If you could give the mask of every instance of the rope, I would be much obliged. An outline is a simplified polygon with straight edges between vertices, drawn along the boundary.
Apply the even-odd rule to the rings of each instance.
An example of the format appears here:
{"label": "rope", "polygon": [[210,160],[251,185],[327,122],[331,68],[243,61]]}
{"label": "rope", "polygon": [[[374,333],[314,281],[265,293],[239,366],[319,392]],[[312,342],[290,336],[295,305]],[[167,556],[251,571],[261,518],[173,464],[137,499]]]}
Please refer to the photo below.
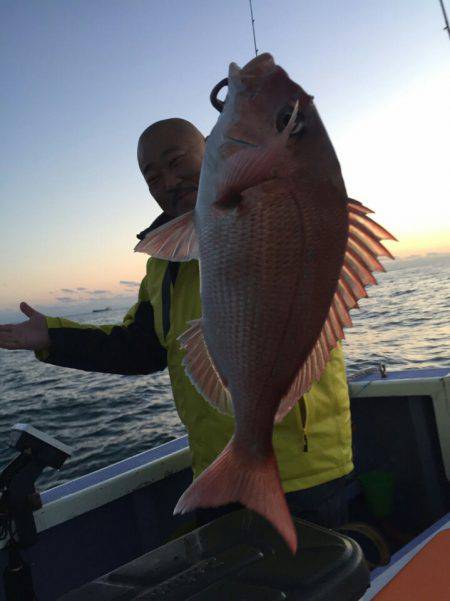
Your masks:
{"label": "rope", "polygon": [[380,362],[377,366],[372,367],[360,370],[355,372],[349,376],[347,376],[347,381],[350,382],[362,376],[367,375],[374,373],[379,373],[383,379],[387,378],[387,373],[385,364]]}
{"label": "rope", "polygon": [[[378,561],[374,563],[369,561],[365,556],[365,560],[368,565],[369,570],[371,570],[378,566],[382,566],[386,565],[390,562],[391,554],[388,543],[380,531],[368,524],[360,522],[350,522],[336,529],[338,531],[351,537],[352,537],[352,533],[357,533],[362,535],[373,544],[379,555]],[[364,539],[361,541],[356,541],[362,546],[364,546]]]}

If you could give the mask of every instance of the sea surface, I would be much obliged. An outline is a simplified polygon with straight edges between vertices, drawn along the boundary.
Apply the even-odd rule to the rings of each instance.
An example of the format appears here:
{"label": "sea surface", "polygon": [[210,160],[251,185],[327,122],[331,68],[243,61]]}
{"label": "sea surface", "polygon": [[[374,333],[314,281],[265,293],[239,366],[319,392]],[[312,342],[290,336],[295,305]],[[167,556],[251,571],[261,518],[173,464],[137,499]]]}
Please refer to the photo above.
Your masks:
{"label": "sea surface", "polygon": [[[57,438],[73,448],[73,454],[60,471],[47,470],[37,483],[42,490],[113,463],[183,435],[185,431],[175,410],[167,371],[149,376],[126,376],[90,373],[43,364],[36,360],[33,353],[26,351],[8,351],[0,349],[0,469],[16,454],[8,446],[10,428],[14,423],[25,422]],[[352,311],[354,328],[346,330],[345,350],[349,375],[383,362],[389,371],[408,368],[435,367],[450,367],[450,255],[387,262],[388,273],[377,274],[379,284],[368,289],[370,297],[360,302],[360,310]],[[73,315],[71,319],[84,323],[120,323],[126,311],[126,307],[108,312]]]}

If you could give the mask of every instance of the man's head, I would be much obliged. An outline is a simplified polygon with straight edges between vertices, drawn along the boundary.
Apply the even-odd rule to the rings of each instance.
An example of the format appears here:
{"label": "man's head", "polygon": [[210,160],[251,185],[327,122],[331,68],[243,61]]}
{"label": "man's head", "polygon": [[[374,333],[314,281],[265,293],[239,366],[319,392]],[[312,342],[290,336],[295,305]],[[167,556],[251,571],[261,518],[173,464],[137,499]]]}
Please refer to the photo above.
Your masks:
{"label": "man's head", "polygon": [[194,125],[183,119],[174,118],[157,122],[149,126],[141,135],[139,139],[137,152],[139,167],[148,185],[150,192],[164,212],[172,216],[178,216],[194,208],[196,200],[201,164],[203,157],[205,141],[202,135]]}

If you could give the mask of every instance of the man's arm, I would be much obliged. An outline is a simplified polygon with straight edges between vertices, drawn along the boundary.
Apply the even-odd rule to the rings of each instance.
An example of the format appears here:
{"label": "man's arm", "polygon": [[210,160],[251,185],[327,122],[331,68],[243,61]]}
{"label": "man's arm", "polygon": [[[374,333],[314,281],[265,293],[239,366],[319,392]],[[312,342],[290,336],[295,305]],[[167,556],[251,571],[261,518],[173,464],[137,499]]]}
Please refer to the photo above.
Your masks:
{"label": "man's arm", "polygon": [[112,325],[96,326],[77,323],[66,319],[46,317],[22,302],[21,309],[31,319],[21,324],[0,326],[0,347],[12,349],[26,348],[35,351],[38,359],[56,365],[89,371],[125,374],[147,374],[164,369],[167,365],[166,350],[161,346],[154,328],[153,308],[146,294],[146,278],[144,278],[140,290],[138,302],[130,309],[121,325]]}
{"label": "man's arm", "polygon": [[124,374],[128,375],[147,374],[164,369],[167,365],[166,351],[160,344],[154,329],[153,310],[150,301],[139,301],[128,313],[122,325],[96,326],[82,324],[59,318],[46,318],[51,347],[46,351],[37,352],[36,356],[43,361],[56,365],[89,371]]}

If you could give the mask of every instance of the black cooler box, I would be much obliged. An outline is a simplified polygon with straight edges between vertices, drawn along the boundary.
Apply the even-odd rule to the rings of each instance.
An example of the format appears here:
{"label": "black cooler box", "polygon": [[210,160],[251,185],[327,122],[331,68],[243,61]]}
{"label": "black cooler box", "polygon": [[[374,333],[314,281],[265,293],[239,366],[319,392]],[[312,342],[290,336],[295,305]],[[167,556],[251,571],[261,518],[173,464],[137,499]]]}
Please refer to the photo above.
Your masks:
{"label": "black cooler box", "polygon": [[126,601],[130,600],[151,601],[321,601],[355,601],[360,599],[369,585],[369,574],[360,548],[356,542],[345,536],[302,520],[295,519],[299,543],[297,554],[293,557],[279,535],[262,517],[248,510],[240,510],[228,514],[154,550],[94,581],[61,597],[59,601]]}

